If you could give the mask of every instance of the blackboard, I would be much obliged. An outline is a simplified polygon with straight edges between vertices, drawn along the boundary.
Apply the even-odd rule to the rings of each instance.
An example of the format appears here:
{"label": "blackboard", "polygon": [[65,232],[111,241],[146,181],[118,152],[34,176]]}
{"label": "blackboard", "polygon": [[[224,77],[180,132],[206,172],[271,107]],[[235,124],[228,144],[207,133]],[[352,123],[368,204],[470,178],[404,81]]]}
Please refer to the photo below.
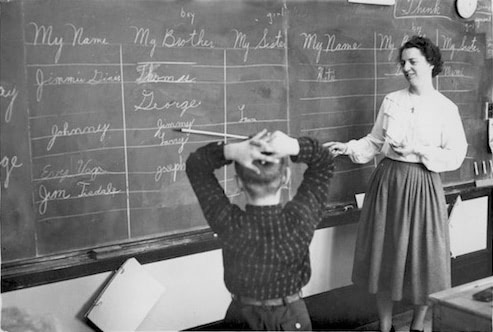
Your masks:
{"label": "blackboard", "polygon": [[[487,156],[486,127],[482,112],[485,96],[491,88],[491,2],[482,0],[473,18],[465,20],[457,16],[453,1],[424,0],[418,1],[397,0],[394,6],[365,5],[338,1],[274,1],[220,0],[216,1],[114,0],[16,0],[0,3],[1,206],[2,262],[13,262],[208,229],[184,172],[186,157],[192,151],[214,138],[176,133],[173,128],[182,127],[247,135],[264,128],[283,130],[294,136],[307,135],[321,139],[344,141],[364,135],[370,130],[384,94],[406,86],[397,63],[397,49],[413,34],[427,35],[441,47],[445,60],[445,70],[435,81],[437,88],[459,106],[469,144],[468,158],[459,171],[442,174],[445,185],[463,184],[474,180],[470,161]],[[338,158],[328,207],[354,201],[354,193],[363,192],[375,164],[357,165],[344,158]],[[231,200],[240,201],[233,183],[232,170],[228,168],[217,173]],[[296,168],[293,181],[285,196],[293,195],[303,169]]]}

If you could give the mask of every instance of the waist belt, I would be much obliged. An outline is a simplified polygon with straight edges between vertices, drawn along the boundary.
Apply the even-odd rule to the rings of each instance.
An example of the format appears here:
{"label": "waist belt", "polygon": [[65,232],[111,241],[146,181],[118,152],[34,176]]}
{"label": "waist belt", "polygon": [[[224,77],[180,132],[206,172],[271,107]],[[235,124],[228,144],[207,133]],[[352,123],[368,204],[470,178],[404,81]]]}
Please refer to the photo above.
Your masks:
{"label": "waist belt", "polygon": [[232,299],[246,305],[261,306],[280,306],[289,304],[299,300],[302,298],[301,292],[284,297],[271,299],[262,300],[258,300],[254,298],[247,297],[235,295],[236,294],[232,294]]}

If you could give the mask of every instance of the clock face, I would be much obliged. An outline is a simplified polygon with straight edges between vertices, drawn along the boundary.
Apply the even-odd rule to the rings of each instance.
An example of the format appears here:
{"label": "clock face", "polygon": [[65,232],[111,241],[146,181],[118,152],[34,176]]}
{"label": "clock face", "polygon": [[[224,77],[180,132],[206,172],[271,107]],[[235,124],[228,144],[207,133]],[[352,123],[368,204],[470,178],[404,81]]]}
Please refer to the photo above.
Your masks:
{"label": "clock face", "polygon": [[474,13],[476,9],[477,5],[477,0],[456,0],[456,4],[458,13],[461,17],[466,18],[470,18]]}

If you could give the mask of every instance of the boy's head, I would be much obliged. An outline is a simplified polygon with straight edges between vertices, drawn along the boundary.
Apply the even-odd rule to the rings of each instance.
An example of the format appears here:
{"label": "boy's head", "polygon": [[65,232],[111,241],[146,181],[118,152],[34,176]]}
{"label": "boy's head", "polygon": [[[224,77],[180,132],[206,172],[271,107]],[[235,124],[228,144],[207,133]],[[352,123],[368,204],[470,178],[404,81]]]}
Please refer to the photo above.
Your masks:
{"label": "boy's head", "polygon": [[281,158],[278,163],[261,162],[256,159],[253,163],[259,171],[259,173],[247,168],[236,162],[235,163],[235,168],[239,187],[246,191],[247,195],[254,199],[261,199],[265,197],[278,194],[282,186],[288,182],[290,174],[288,164],[288,158]]}

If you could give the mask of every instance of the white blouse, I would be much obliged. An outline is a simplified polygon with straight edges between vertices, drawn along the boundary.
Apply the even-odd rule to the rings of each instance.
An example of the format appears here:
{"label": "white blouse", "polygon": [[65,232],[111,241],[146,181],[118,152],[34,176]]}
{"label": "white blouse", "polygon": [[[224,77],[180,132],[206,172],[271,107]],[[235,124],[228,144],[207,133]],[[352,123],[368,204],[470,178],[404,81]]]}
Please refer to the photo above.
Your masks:
{"label": "white blouse", "polygon": [[[457,107],[453,102],[437,91],[425,97],[412,97],[407,88],[387,94],[381,105],[378,116],[370,134],[358,140],[352,140],[347,143],[347,153],[354,163],[367,163],[380,153],[389,158],[401,161],[415,163],[423,163],[430,171],[439,172],[454,170],[460,167],[466,155],[467,149],[467,143],[463,127]],[[407,145],[414,146],[417,153],[404,156],[397,154],[390,145],[391,140],[398,144],[403,142]]]}

